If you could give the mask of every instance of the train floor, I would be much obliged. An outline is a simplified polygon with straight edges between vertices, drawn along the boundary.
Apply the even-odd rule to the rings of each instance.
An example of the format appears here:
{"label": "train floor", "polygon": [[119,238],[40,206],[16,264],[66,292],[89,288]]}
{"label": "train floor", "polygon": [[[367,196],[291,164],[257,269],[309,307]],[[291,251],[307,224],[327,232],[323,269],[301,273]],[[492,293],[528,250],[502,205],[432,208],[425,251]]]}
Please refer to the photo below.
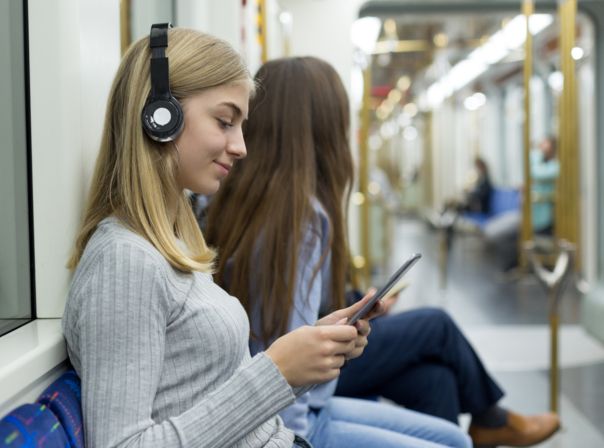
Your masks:
{"label": "train floor", "polygon": [[[449,255],[446,286],[440,282],[438,256],[439,242],[438,235],[421,221],[407,217],[398,217],[394,224],[394,241],[391,245],[391,270],[411,253],[419,251],[425,256],[408,275],[409,285],[401,294],[394,311],[421,306],[436,306],[445,308],[459,324],[495,378],[507,393],[501,404],[524,413],[544,412],[549,406],[549,332],[546,294],[532,274],[512,275],[503,273],[497,266],[497,259],[485,251],[483,241],[477,236],[456,236]],[[604,447],[604,388],[601,383],[604,376],[604,345],[585,333],[580,324],[580,294],[568,288],[561,302],[560,356],[561,388],[559,407],[563,428],[556,436],[539,446],[548,448],[577,447]],[[468,425],[469,417],[461,417],[461,425]]]}

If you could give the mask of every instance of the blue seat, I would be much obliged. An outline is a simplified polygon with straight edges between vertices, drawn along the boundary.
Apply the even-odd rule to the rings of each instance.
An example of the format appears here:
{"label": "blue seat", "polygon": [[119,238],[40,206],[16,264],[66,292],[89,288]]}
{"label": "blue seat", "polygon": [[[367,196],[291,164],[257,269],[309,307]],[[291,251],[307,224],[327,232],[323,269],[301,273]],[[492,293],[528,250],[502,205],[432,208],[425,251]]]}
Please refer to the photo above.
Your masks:
{"label": "blue seat", "polygon": [[81,384],[79,378],[74,370],[69,370],[60,377],[44,390],[37,400],[37,402],[48,407],[57,418],[67,435],[71,447],[76,448],[84,448],[83,425],[83,420],[81,408]]}
{"label": "blue seat", "polygon": [[45,405],[37,403],[38,404],[24,404],[13,410],[0,420],[0,446],[8,448],[19,448],[62,447],[69,448],[70,444],[67,435],[56,417]]}
{"label": "blue seat", "polygon": [[464,220],[468,221],[475,225],[483,231],[489,221],[496,217],[512,211],[516,211],[520,209],[521,199],[520,191],[516,189],[493,188],[490,200],[490,209],[489,213],[482,213],[468,212],[463,214]]}

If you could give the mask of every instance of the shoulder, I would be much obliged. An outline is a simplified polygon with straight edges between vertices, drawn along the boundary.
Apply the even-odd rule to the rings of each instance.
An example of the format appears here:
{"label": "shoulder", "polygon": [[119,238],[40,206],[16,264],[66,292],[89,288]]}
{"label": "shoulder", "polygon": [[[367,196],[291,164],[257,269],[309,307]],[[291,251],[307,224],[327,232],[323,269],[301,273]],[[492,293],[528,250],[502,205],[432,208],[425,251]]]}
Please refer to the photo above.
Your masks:
{"label": "shoulder", "polygon": [[169,265],[165,259],[153,245],[144,238],[128,228],[117,219],[113,217],[109,217],[100,222],[95,231],[88,242],[84,251],[76,272],[84,270],[91,265],[106,263],[111,259],[120,259],[130,264],[135,264],[140,263],[149,264],[157,268],[164,268]]}
{"label": "shoulder", "polygon": [[130,284],[138,279],[142,281],[152,280],[154,284],[164,290],[168,289],[177,295],[179,291],[185,292],[190,286],[191,276],[175,270],[156,248],[147,240],[127,227],[116,218],[110,217],[100,222],[87,244],[73,277],[71,291],[75,292],[78,288],[83,287],[95,278],[102,277],[119,283],[123,279],[124,283]]}
{"label": "shoulder", "polygon": [[132,309],[138,309],[138,305],[142,304],[162,315],[169,316],[185,301],[193,281],[193,276],[176,271],[153,245],[114,218],[107,218],[100,223],[87,244],[73,277],[67,299],[66,315],[79,315],[109,306],[137,305]]}

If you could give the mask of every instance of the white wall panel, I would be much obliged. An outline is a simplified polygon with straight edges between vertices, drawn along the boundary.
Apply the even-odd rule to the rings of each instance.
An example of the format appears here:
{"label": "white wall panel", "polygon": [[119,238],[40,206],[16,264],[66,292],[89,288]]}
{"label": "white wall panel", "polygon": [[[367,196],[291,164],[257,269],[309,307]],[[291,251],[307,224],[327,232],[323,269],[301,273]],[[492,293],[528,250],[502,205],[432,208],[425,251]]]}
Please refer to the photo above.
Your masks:
{"label": "white wall panel", "polygon": [[37,307],[38,317],[61,317],[70,276],[65,266],[80,222],[89,175],[96,156],[108,89],[119,61],[119,0],[96,2],[92,0],[51,2],[44,0],[30,0],[29,9],[32,148],[36,286]]}

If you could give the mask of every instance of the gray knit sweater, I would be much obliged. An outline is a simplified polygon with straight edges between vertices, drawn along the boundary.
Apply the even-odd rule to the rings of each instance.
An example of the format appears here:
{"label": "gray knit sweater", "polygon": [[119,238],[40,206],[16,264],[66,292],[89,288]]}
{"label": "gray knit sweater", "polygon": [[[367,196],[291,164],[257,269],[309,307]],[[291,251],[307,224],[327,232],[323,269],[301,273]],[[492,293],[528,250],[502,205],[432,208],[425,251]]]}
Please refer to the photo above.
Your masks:
{"label": "gray knit sweater", "polygon": [[251,359],[248,348],[249,326],[246,314],[240,303],[215,284],[209,274],[185,274],[173,269],[151,244],[119,223],[114,217],[101,222],[87,245],[73,278],[63,320],[63,327],[70,359],[82,380],[82,399],[86,447],[292,447],[294,435],[275,414],[295,400],[294,392],[271,360],[262,352]]}

